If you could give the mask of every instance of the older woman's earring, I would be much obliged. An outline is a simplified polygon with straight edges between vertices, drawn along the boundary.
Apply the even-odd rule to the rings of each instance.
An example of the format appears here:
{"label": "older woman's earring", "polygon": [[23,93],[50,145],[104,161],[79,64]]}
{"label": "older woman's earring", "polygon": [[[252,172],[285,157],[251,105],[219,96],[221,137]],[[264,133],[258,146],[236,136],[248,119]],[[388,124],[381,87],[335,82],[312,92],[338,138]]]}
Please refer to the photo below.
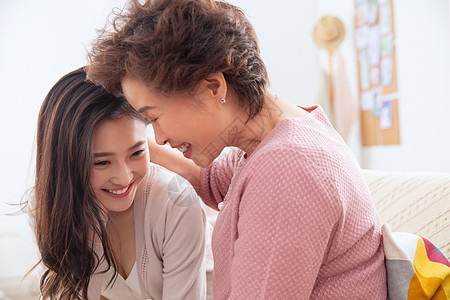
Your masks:
{"label": "older woman's earring", "polygon": [[226,99],[222,97],[219,99],[220,103],[224,104],[226,101]]}

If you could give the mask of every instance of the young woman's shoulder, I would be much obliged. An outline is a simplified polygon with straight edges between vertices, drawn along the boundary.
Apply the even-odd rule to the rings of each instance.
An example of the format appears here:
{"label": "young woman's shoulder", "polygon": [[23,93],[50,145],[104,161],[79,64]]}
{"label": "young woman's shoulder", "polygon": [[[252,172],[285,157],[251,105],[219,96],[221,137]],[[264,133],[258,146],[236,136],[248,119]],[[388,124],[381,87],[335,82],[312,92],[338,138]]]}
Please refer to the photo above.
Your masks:
{"label": "young woman's shoulder", "polygon": [[[140,187],[135,199],[135,222],[142,223],[141,227],[147,236],[152,236],[153,243],[159,251],[162,251],[164,242],[167,236],[175,232],[182,235],[192,235],[203,230],[204,222],[205,218],[200,203],[200,199],[189,182],[180,176],[156,164],[151,164],[150,169]],[[184,223],[187,226],[179,226]]]}
{"label": "young woman's shoulder", "polygon": [[194,204],[200,205],[198,196],[191,184],[183,177],[159,165],[151,163],[149,171],[146,176],[145,183],[142,187],[142,195],[149,206],[174,206],[188,207]]}
{"label": "young woman's shoulder", "polygon": [[[146,265],[159,279],[162,275],[163,285],[156,288],[163,290],[162,295],[171,299],[187,298],[192,299],[200,299],[199,293],[203,288],[204,283],[203,262],[205,243],[205,228],[206,218],[200,206],[200,200],[189,182],[180,176],[156,164],[151,164],[148,174],[141,184],[140,189],[136,196],[134,209],[135,215],[136,243],[140,253],[144,253],[144,247],[146,255],[141,257],[141,265]],[[157,272],[162,272],[159,276]],[[151,276],[147,276],[150,281]]]}

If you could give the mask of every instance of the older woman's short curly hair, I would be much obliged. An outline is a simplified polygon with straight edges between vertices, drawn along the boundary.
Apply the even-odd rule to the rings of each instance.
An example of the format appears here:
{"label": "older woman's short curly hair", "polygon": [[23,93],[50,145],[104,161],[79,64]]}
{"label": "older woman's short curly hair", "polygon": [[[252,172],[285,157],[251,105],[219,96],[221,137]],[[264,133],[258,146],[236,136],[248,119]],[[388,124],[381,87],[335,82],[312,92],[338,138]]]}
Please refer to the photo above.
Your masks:
{"label": "older woman's short curly hair", "polygon": [[222,1],[206,0],[150,0],[142,4],[137,0],[131,0],[127,9],[115,15],[111,30],[104,29],[97,40],[93,44],[89,56],[88,77],[96,83],[102,85],[111,93],[121,92],[121,82],[124,77],[130,75],[141,79],[157,92],[169,94],[173,92],[193,92],[197,84],[214,72],[222,72],[229,86],[237,96],[242,106],[248,109],[250,119],[262,109],[264,97],[269,81],[265,65],[261,59],[257,36],[252,26],[242,11],[237,7]]}

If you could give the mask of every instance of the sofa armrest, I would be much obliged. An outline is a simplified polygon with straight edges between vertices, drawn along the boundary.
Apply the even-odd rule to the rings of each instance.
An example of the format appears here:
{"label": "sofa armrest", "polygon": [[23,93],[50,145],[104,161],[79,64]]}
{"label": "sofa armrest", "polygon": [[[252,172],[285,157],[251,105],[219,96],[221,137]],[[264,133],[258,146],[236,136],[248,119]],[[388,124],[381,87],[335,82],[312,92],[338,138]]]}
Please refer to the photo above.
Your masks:
{"label": "sofa armrest", "polygon": [[388,223],[393,231],[401,231],[413,233],[423,237],[433,242],[443,253],[448,259],[450,256],[450,174],[442,173],[426,173],[394,172],[367,170],[362,170],[372,195],[374,202],[382,223]]}

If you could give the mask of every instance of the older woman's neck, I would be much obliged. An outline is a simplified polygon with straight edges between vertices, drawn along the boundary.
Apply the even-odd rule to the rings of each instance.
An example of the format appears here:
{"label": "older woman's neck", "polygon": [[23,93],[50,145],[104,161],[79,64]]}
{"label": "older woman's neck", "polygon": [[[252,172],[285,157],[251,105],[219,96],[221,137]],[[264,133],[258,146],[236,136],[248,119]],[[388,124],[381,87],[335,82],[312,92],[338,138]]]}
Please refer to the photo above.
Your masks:
{"label": "older woman's neck", "polygon": [[242,125],[241,135],[236,140],[236,146],[246,152],[247,156],[251,155],[261,142],[278,123],[282,112],[279,106],[279,100],[277,96],[268,93],[266,94],[264,104],[262,110],[255,116]]}

